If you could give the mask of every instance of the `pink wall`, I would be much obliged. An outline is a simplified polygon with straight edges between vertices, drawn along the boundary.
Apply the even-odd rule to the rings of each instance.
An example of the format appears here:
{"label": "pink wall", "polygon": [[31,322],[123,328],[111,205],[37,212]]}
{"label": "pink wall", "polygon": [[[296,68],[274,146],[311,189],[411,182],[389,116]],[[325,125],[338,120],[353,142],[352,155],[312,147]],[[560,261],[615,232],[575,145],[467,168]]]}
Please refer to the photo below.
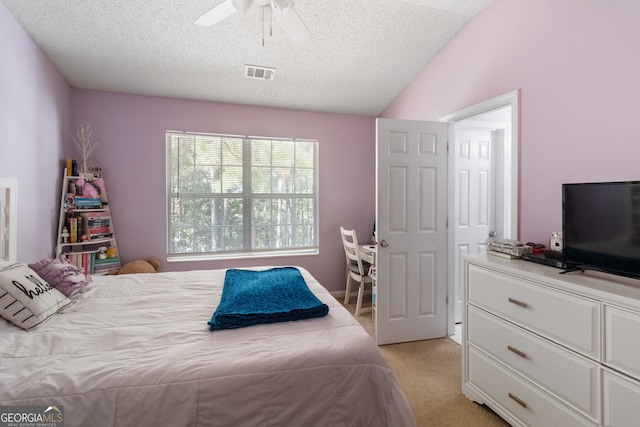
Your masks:
{"label": "pink wall", "polygon": [[561,229],[561,183],[568,182],[624,180],[640,180],[640,143],[637,138],[637,101],[640,97],[640,24],[640,2],[633,0],[602,1],[598,0],[497,0],[473,20],[384,112],[383,117],[430,120],[516,89],[521,89],[520,240],[546,243],[552,231]]}
{"label": "pink wall", "polygon": [[[0,71],[0,125],[4,132],[0,145],[0,176],[19,178],[19,259],[30,262],[53,253],[62,160],[76,154],[67,137],[81,125],[91,121],[98,147],[94,159],[105,168],[122,255],[125,260],[154,255],[164,259],[165,208],[164,133],[166,129],[311,138],[320,140],[320,256],[264,259],[261,264],[298,264],[308,268],[331,290],[343,290],[343,257],[337,229],[342,224],[356,228],[361,235],[368,236],[374,216],[374,118],[126,95],[71,89],[5,8],[0,3],[0,54],[4,61]],[[561,229],[560,191],[562,182],[639,179],[633,102],[640,97],[638,44],[640,40],[640,3],[635,0],[519,0],[498,0],[474,19],[385,111],[383,117],[430,120],[515,89],[521,89],[521,196],[520,207],[521,239],[546,242],[551,231]],[[164,263],[164,269],[211,268],[248,265],[238,262]]]}
{"label": "pink wall", "polygon": [[[372,117],[319,113],[131,95],[74,89],[72,97],[73,129],[90,122],[98,146],[92,158],[103,168],[121,256],[126,261],[156,256],[163,261],[163,270],[205,269],[254,265],[299,265],[306,268],[331,291],[344,290],[344,254],[339,234],[339,225],[354,227],[362,237],[370,238],[375,214],[375,171],[375,123]],[[320,254],[316,256],[288,257],[232,261],[166,262],[165,220],[165,130],[179,130],[203,132],[315,139],[319,140],[320,232]],[[78,156],[70,143],[67,148],[68,156]]]}
{"label": "pink wall", "polygon": [[0,68],[0,128],[2,132],[0,140],[0,177],[18,179],[18,261],[33,262],[53,255],[58,215],[61,182],[60,165],[63,158],[64,144],[69,128],[71,89],[62,76],[26,33],[4,5],[0,3],[0,57],[2,61]]}

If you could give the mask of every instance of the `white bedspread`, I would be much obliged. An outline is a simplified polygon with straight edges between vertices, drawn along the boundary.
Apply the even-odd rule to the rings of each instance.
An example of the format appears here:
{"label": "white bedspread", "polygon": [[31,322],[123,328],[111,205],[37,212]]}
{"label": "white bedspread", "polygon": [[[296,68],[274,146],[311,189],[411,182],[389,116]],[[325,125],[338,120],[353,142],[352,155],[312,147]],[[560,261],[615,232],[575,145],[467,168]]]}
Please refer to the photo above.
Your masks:
{"label": "white bedspread", "polygon": [[68,310],[53,317],[38,330],[26,332],[0,319],[0,405],[63,405],[65,427],[82,426],[382,426],[415,426],[413,415],[396,379],[376,344],[358,323],[307,271],[300,269],[311,290],[330,308],[328,317],[210,332],[207,325],[221,297],[224,269],[137,275],[95,277],[91,290],[76,297]]}

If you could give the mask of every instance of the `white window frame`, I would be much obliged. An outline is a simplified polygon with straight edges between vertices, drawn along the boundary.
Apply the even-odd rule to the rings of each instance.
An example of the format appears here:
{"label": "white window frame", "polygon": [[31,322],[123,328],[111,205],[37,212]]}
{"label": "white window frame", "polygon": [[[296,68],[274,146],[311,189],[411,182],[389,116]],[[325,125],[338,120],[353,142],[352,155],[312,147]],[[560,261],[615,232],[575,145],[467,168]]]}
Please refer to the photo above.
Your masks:
{"label": "white window frame", "polygon": [[[319,211],[318,202],[319,196],[318,187],[318,146],[318,141],[306,139],[263,137],[176,131],[166,131],[166,140],[166,239],[167,260],[171,262],[228,259],[257,258],[286,256],[317,255],[319,251]],[[249,209],[244,208],[243,219],[244,246],[242,250],[206,252],[172,253],[170,240],[172,235],[171,212],[172,198],[180,196],[172,193],[171,183],[172,177],[171,160],[171,142],[173,137],[183,137],[225,138],[237,138],[243,140],[243,189],[242,193],[243,203],[245,207],[249,204]],[[250,145],[252,140],[271,141],[304,142],[313,144],[313,191],[309,193],[260,193],[252,194],[251,189],[251,153]],[[247,233],[251,234],[253,228],[251,224],[252,218],[251,206],[254,200],[267,198],[311,199],[313,208],[313,233],[314,243],[308,246],[300,247],[260,249],[250,248],[251,240]],[[216,198],[212,195],[201,199]]]}

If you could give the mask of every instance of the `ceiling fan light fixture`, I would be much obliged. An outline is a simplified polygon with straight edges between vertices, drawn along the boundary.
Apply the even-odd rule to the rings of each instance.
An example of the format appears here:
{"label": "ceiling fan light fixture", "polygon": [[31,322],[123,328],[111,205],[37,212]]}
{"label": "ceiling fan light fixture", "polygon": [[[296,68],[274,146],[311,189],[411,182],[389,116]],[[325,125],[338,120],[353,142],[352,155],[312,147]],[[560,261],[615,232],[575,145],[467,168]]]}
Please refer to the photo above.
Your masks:
{"label": "ceiling fan light fixture", "polygon": [[245,64],[244,71],[244,77],[252,79],[264,80],[268,81],[272,81],[274,78],[276,70],[275,68]]}
{"label": "ceiling fan light fixture", "polygon": [[253,0],[232,0],[236,9],[241,10],[245,15],[253,2]]}

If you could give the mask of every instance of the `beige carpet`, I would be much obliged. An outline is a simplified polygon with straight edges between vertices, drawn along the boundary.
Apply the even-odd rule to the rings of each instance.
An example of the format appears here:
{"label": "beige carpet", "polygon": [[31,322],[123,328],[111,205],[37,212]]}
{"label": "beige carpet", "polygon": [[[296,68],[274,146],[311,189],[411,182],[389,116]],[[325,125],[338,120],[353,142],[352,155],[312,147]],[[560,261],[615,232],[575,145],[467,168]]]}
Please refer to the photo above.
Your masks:
{"label": "beige carpet", "polygon": [[[485,406],[473,402],[464,397],[461,391],[461,346],[448,338],[389,345],[380,347],[395,373],[402,387],[414,413],[418,427],[440,427],[462,426],[466,427],[487,426],[509,426],[506,422]],[[358,317],[358,320],[373,337],[373,325],[370,312]],[[353,314],[356,305],[350,303],[347,308]]]}

